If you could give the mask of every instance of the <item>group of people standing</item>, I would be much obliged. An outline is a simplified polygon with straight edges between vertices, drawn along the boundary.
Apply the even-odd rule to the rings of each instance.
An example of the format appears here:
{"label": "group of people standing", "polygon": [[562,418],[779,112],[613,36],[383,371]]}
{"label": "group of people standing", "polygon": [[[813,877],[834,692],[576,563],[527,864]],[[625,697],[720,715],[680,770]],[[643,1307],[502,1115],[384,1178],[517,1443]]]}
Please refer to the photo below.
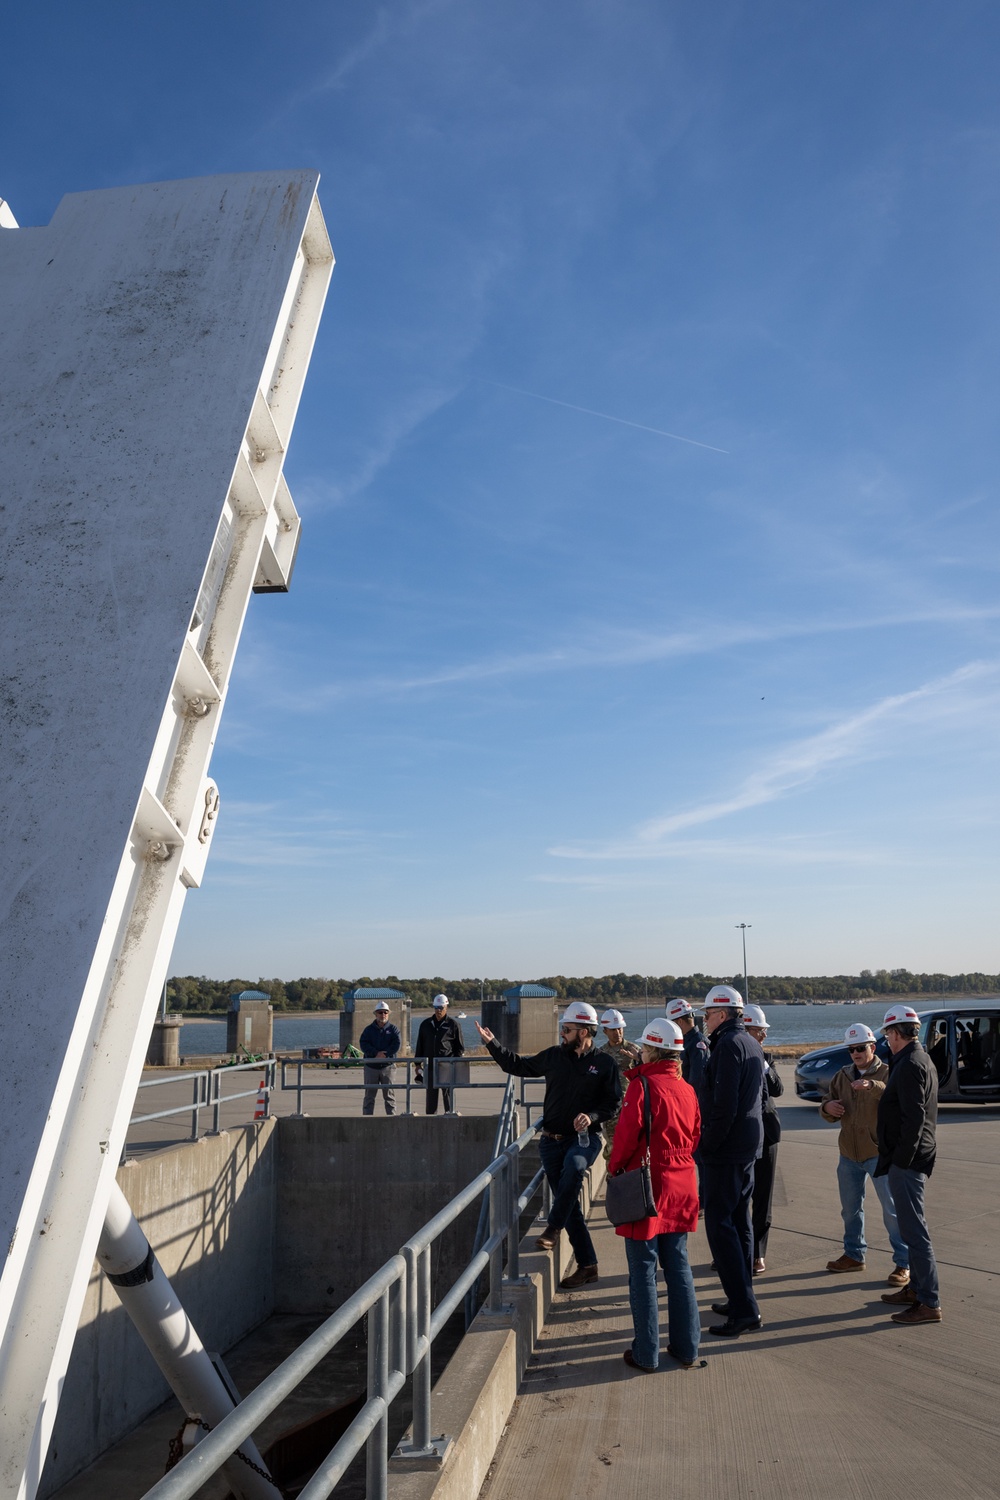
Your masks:
{"label": "group of people standing", "polygon": [[[381,1090],[386,1114],[396,1113],[394,1063],[403,1043],[399,1029],[391,1020],[389,1006],[384,1000],[375,1005],[373,1021],[360,1033],[359,1044],[364,1061],[364,1092],[362,1114],[373,1115],[377,1095]],[[435,1086],[435,1061],[440,1058],[454,1059],[463,1056],[464,1042],[459,1021],[450,1015],[448,997],[442,993],[434,997],[431,1015],[423,1020],[418,1030],[415,1057],[427,1066],[425,1108],[428,1115],[437,1113],[440,1093],[444,1095],[444,1111],[453,1114],[453,1088]],[[416,1082],[423,1085],[425,1074],[419,1064],[416,1071]]]}
{"label": "group of people standing", "polygon": [[[616,1228],[625,1241],[634,1338],[623,1359],[634,1371],[654,1371],[660,1359],[657,1266],[663,1269],[668,1301],[668,1354],[685,1369],[699,1366],[700,1318],[687,1251],[687,1235],[696,1228],[701,1206],[710,1250],[725,1297],[711,1306],[720,1320],[708,1329],[715,1337],[738,1337],[763,1327],[752,1279],[764,1270],[780,1126],[774,1101],[782,1092],[780,1077],[763,1050],[767,1018],[730,986],[715,986],[702,1004],[705,1036],[695,1025],[694,1009],[685,999],[673,1002],[666,1016],[647,1023],[637,1045],[624,1041],[624,1016],[613,1010],[602,1016],[608,1044],[596,1049],[597,1012],[586,1002],[570,1003],[560,1021],[560,1043],[529,1057],[502,1048],[488,1028],[476,1026],[489,1052],[505,1073],[546,1079],[540,1135],[540,1158],[551,1188],[551,1207],[537,1248],[551,1251],[565,1228],[577,1266],[560,1284],[570,1290],[598,1279],[597,1254],[579,1202],[584,1175],[605,1146],[610,1176],[648,1164],[655,1212]],[[875,1037],[866,1026],[847,1029],[852,1062],[837,1074],[821,1107],[824,1119],[841,1122],[839,1182],[845,1233],[844,1255],[826,1265],[829,1273],[864,1269],[863,1196],[867,1177],[876,1183],[895,1263],[883,1301],[899,1307],[893,1321],[909,1325],[941,1321],[937,1274],[924,1212],[924,1186],[934,1163],[937,1074],[919,1043],[917,1014],[905,1006],[889,1010],[882,1026],[891,1053],[888,1066],[875,1055]]]}

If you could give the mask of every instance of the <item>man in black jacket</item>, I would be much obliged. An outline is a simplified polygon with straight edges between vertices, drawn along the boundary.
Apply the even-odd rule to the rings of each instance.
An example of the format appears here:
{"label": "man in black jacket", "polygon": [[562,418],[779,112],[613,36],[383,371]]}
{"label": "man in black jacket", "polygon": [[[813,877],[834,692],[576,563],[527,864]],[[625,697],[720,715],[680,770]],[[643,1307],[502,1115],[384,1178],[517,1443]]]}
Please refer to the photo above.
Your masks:
{"label": "man in black jacket", "polygon": [[545,1077],[546,1085],[539,1143],[541,1163],[553,1193],[546,1229],[536,1242],[539,1249],[554,1249],[561,1230],[565,1228],[576,1259],[576,1272],[560,1281],[563,1288],[570,1289],[598,1279],[597,1255],[578,1200],[584,1177],[603,1146],[599,1125],[616,1117],[623,1096],[616,1061],[606,1050],[592,1048],[598,1024],[595,1008],[583,1002],[570,1002],[560,1021],[561,1043],[532,1056],[518,1055],[499,1045],[490,1029],[475,1025],[492,1057],[506,1073],[522,1077]]}
{"label": "man in black jacket", "polygon": [[942,1321],[937,1268],[926,1221],[924,1201],[926,1181],[935,1163],[938,1084],[936,1069],[918,1040],[919,1018],[911,1008],[900,1004],[887,1011],[882,1028],[890,1048],[889,1075],[877,1109],[878,1162],[874,1176],[888,1176],[900,1233],[909,1251],[910,1282],[895,1292],[882,1295],[882,1301],[902,1308],[892,1316],[894,1322],[906,1326]]}
{"label": "man in black jacket", "polygon": [[[755,1161],[751,1213],[753,1236],[753,1275],[765,1272],[768,1237],[772,1219],[772,1205],[778,1146],[781,1136],[781,1125],[774,1100],[783,1094],[783,1084],[769,1053],[764,1052],[766,1069],[762,1097],[763,1146],[761,1156]],[[764,1049],[769,1025],[762,1007],[751,1005],[744,1007],[744,1026],[748,1033]]]}
{"label": "man in black jacket", "polygon": [[[435,1060],[439,1058],[458,1058],[465,1052],[460,1023],[448,1015],[448,997],[440,993],[433,1000],[432,1016],[424,1019],[418,1030],[415,1055],[418,1060],[424,1060],[427,1071],[426,1115],[437,1114],[439,1089],[434,1086]],[[453,1089],[442,1086],[445,1113],[453,1113]],[[423,1081],[424,1073],[418,1064],[417,1083]]]}
{"label": "man in black jacket", "polygon": [[755,1161],[761,1154],[763,1139],[762,1111],[765,1065],[761,1047],[743,1029],[743,997],[732,986],[714,986],[705,998],[704,1009],[710,1054],[699,1096],[702,1118],[700,1153],[705,1228],[716,1269],[727,1301],[711,1305],[726,1321],[708,1329],[715,1336],[734,1337],[763,1326],[752,1286],[753,1236],[750,1213]]}

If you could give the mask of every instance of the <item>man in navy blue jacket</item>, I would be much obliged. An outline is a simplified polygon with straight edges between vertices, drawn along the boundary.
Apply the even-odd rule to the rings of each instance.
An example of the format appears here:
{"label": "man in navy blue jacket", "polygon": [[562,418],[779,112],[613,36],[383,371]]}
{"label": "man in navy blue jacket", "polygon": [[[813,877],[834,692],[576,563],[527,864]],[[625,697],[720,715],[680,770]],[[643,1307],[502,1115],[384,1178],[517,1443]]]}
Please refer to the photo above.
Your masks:
{"label": "man in navy blue jacket", "polygon": [[711,1305],[726,1320],[708,1330],[717,1336],[734,1337],[762,1326],[752,1284],[753,1238],[750,1210],[755,1162],[763,1147],[762,1100],[765,1066],[762,1050],[743,1027],[743,999],[734,987],[722,985],[711,988],[703,1005],[710,1054],[699,1095],[702,1118],[702,1135],[699,1149],[706,1235],[727,1301]]}
{"label": "man in navy blue jacket", "polygon": [[364,1085],[363,1115],[373,1115],[377,1090],[382,1089],[386,1115],[395,1114],[394,1073],[393,1061],[401,1047],[401,1036],[397,1027],[389,1021],[389,1006],[381,1000],[375,1008],[373,1021],[362,1032],[358,1042],[364,1058]]}

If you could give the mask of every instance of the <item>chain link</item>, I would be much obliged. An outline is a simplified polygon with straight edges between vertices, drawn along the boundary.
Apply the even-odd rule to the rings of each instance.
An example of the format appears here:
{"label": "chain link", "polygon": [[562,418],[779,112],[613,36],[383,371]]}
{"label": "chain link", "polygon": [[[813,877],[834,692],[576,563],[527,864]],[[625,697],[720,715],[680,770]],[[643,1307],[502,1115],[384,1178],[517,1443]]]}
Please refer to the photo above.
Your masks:
{"label": "chain link", "polygon": [[[170,1441],[168,1449],[168,1458],[164,1473],[168,1472],[184,1457],[183,1438],[186,1427],[193,1425],[207,1432],[212,1432],[211,1426],[199,1417],[187,1417],[181,1425],[177,1433]],[[267,1469],[257,1464],[237,1448],[232,1456],[237,1458],[253,1471],[273,1485],[274,1479]]]}

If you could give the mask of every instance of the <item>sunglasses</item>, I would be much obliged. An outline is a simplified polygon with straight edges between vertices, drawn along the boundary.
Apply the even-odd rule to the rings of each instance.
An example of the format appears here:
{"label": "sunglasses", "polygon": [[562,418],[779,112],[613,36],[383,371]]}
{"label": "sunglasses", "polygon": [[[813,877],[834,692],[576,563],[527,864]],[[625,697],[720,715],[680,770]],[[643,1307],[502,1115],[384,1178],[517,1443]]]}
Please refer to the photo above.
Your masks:
{"label": "sunglasses", "polygon": [[848,1049],[850,1053],[863,1053],[867,1052],[868,1048],[871,1044],[862,1044],[864,1045],[857,1046],[851,1045]]}

